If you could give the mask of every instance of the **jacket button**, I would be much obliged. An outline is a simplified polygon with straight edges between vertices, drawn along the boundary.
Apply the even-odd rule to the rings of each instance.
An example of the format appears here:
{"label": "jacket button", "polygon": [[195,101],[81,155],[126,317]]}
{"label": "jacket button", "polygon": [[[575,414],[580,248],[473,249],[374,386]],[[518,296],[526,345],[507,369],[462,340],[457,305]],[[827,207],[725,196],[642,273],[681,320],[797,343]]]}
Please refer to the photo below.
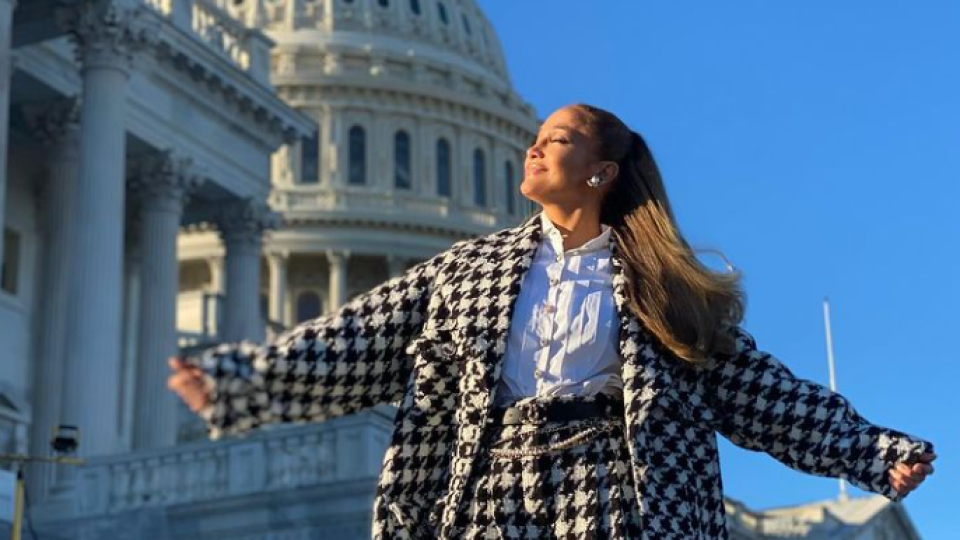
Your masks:
{"label": "jacket button", "polygon": [[534,372],[534,376],[539,379],[543,377],[543,372],[540,368],[536,368]]}

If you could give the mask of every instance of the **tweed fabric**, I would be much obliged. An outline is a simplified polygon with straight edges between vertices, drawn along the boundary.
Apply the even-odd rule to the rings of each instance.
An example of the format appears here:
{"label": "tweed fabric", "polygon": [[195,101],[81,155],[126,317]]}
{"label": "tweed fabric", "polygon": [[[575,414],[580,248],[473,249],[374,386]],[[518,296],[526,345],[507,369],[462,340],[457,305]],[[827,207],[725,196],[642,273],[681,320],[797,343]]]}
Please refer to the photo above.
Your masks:
{"label": "tweed fabric", "polygon": [[[517,227],[463,242],[346,303],[341,309],[295,327],[269,345],[229,344],[208,351],[196,359],[213,386],[210,405],[202,411],[212,438],[238,435],[267,423],[319,421],[382,403],[398,403],[396,427],[385,455],[373,508],[373,539],[458,538],[464,510],[472,507],[479,486],[473,473],[483,461],[484,436],[492,427],[489,415],[495,401],[514,306],[524,277],[542,237],[536,216]],[[753,337],[740,327],[730,328],[738,347],[733,354],[714,357],[710,365],[693,370],[669,354],[629,311],[626,300],[627,272],[620,261],[615,230],[610,242],[613,290],[619,324],[617,342],[622,361],[625,442],[643,539],[727,539],[716,432],[745,448],[766,452],[795,470],[817,475],[843,477],[856,486],[899,502],[903,497],[888,484],[887,469],[933,448],[930,442],[866,421],[845,398],[814,382],[798,378],[773,355],[759,349]]]}
{"label": "tweed fabric", "polygon": [[[631,462],[622,419],[612,415],[604,419],[495,426],[486,434],[485,443],[466,488],[465,505],[458,514],[460,521],[456,523],[455,537],[467,540],[493,538],[508,540],[533,539],[609,539],[625,540],[641,538],[641,522],[637,497],[630,474]],[[525,418],[534,418],[543,405],[556,401],[573,402],[595,401],[596,396],[568,395],[523,398],[516,403]],[[550,449],[554,445],[584,434],[586,439],[566,448]],[[519,450],[529,454],[521,457],[494,455],[492,450]]]}

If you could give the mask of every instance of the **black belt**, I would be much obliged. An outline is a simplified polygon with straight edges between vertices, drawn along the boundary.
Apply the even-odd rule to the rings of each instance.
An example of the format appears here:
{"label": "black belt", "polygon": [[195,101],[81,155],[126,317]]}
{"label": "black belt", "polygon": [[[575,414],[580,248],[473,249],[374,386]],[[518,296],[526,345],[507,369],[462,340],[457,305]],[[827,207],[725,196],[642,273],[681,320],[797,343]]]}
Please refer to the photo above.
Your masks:
{"label": "black belt", "polygon": [[596,401],[586,402],[572,402],[528,403],[520,407],[509,406],[494,408],[490,416],[492,425],[538,424],[557,421],[566,421],[597,418],[623,418],[624,401],[607,397],[600,393]]}

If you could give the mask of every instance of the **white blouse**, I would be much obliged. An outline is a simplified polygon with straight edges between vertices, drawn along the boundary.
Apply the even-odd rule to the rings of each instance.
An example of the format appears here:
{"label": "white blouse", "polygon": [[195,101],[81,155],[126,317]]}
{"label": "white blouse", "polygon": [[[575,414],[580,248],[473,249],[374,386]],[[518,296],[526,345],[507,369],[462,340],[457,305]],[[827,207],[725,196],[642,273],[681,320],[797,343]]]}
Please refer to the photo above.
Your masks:
{"label": "white blouse", "polygon": [[540,212],[544,240],[540,243],[531,266],[524,277],[514,310],[501,376],[494,406],[503,406],[522,397],[565,394],[594,395],[601,391],[619,396],[623,387],[620,375],[621,359],[617,348],[618,328],[611,278],[609,240],[610,226],[601,223],[602,234],[579,247],[564,251],[560,231],[550,222],[545,213]]}

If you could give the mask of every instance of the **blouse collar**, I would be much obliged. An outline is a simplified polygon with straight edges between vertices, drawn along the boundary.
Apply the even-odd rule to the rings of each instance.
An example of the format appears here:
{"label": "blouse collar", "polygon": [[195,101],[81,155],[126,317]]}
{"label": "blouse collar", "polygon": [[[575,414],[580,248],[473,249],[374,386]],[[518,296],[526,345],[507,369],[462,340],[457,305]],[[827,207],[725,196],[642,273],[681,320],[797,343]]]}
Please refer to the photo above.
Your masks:
{"label": "blouse collar", "polygon": [[564,250],[563,243],[563,239],[559,230],[549,219],[544,212],[540,211],[540,216],[543,229],[543,235],[551,244],[556,253],[563,253],[569,255],[580,255],[595,252],[609,248],[611,230],[610,226],[601,223],[601,232],[599,235],[578,247],[567,250]]}

